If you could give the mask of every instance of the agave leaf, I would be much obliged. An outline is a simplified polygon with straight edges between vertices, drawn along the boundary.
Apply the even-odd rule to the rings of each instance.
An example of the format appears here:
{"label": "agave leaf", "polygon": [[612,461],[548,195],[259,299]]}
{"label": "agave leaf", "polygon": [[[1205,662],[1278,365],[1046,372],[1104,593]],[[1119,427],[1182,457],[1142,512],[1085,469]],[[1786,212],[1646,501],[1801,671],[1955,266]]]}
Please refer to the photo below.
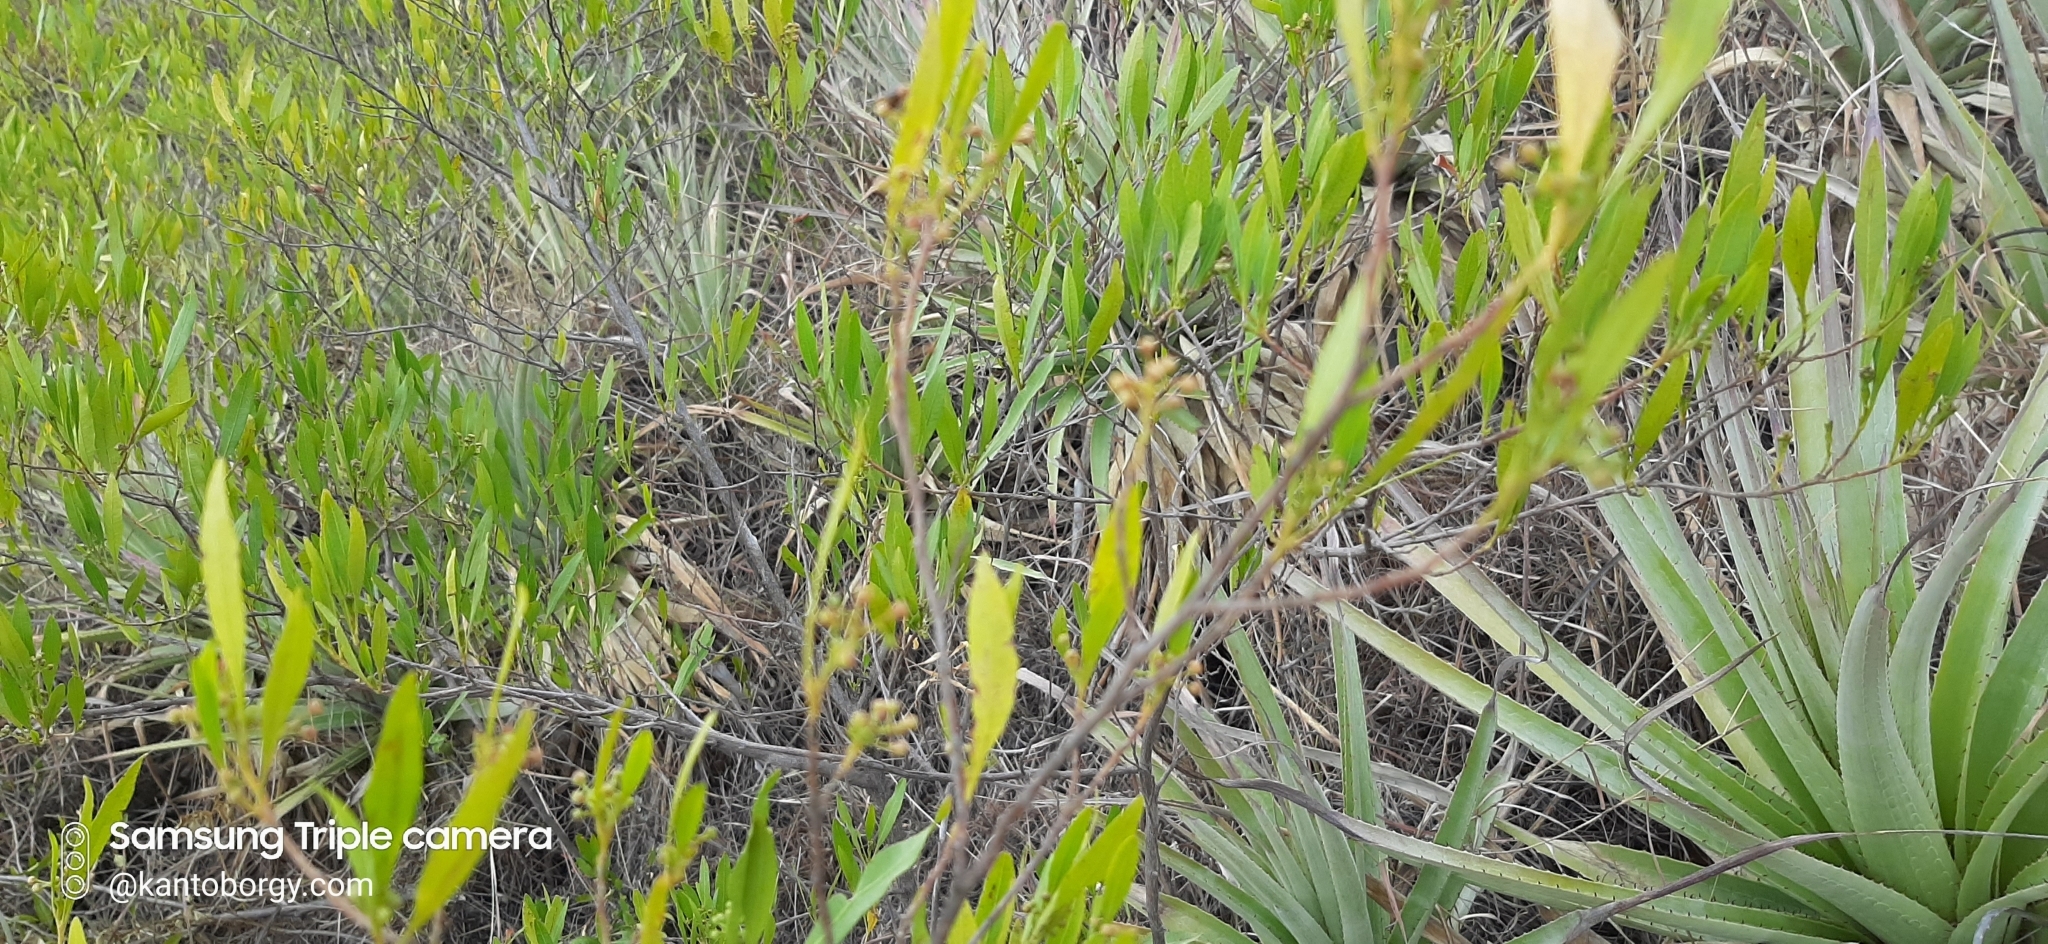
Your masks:
{"label": "agave leaf", "polygon": [[[1766,841],[1694,806],[1705,799],[1652,800],[1610,747],[1579,734],[1510,698],[1500,697],[1500,727],[1555,765],[1637,807],[1654,819],[1689,837],[1711,855],[1730,856]],[[1824,848],[1804,847],[1779,852],[1745,867],[1752,874],[1771,883],[1819,914],[1857,923],[1889,944],[1939,941],[1951,926],[1939,915],[1903,893],[1818,857]],[[1336,601],[1318,605],[1330,618],[1452,700],[1474,711],[1498,696],[1488,686],[1418,646],[1356,608]],[[1326,592],[1313,578],[1297,574],[1290,578],[1290,588],[1299,595],[1313,597]],[[1663,785],[1679,793],[1678,785],[1666,781]]]}
{"label": "agave leaf", "polygon": [[[1752,649],[1758,641],[1690,551],[1668,506],[1652,498],[1617,494],[1599,500],[1602,515],[1615,535],[1644,598],[1679,652],[1688,653],[1701,679],[1729,665],[1734,655]],[[1735,708],[1749,704],[1764,723],[1743,730],[1750,748],[1744,764],[1751,774],[1768,777],[1806,811],[1807,831],[1845,828],[1848,822],[1839,777],[1814,732],[1786,703],[1764,664],[1747,659],[1715,686],[1725,709],[1706,711],[1717,725],[1745,724],[1746,716],[1733,713]],[[1745,749],[1732,740],[1730,746],[1741,757]]]}
{"label": "agave leaf", "polygon": [[2037,179],[2044,187],[2048,187],[2048,93],[2044,93],[2042,81],[2035,68],[2031,67],[2032,53],[2007,0],[1991,0],[1989,5],[1994,13],[2001,50],[2009,64],[2026,64],[2006,69],[2007,80],[2013,95],[2014,115],[2022,145],[2035,164]]}
{"label": "agave leaf", "polygon": [[[1995,484],[1991,476],[2009,477],[2012,470],[2029,467],[2038,459],[2042,433],[2048,424],[2048,361],[2036,373],[2027,398],[2002,441],[1998,461],[1987,468],[1979,486],[1963,496],[1956,519],[1939,560],[1900,625],[1894,649],[1891,683],[1906,746],[1944,801],[1941,810],[1952,815],[1954,783],[1940,784],[1934,773],[1931,720],[1931,691],[1928,671],[1935,635],[1958,583],[1975,568],[1995,527],[2009,531],[2031,527],[2007,516],[2023,492],[2009,485]],[[2011,553],[2009,537],[2002,550],[1993,554],[1993,562]],[[1943,729],[1943,736],[1953,736],[1953,730]],[[1958,840],[1967,845],[1967,836]]]}
{"label": "agave leaf", "polygon": [[1343,809],[1349,815],[1369,821],[1378,821],[1380,809],[1380,799],[1370,760],[1369,713],[1364,700],[1364,692],[1356,641],[1339,627],[1332,625],[1331,642],[1336,681],[1343,780]]}
{"label": "agave leaf", "polygon": [[[1428,581],[1496,642],[1509,650],[1542,655],[1531,667],[1533,671],[1612,737],[1620,738],[1642,717],[1643,709],[1547,633],[1487,579],[1468,567],[1434,573]],[[1647,760],[1657,770],[1703,788],[1713,808],[1750,829],[1780,834],[1809,831],[1800,812],[1768,789],[1661,720],[1650,724],[1639,738]],[[1409,549],[1402,554],[1411,564],[1423,562],[1429,552]],[[1383,530],[1397,529],[1391,522]]]}
{"label": "agave leaf", "polygon": [[[1162,846],[1161,857],[1176,872],[1207,894],[1221,902],[1252,927],[1259,940],[1300,944],[1296,938],[1286,932],[1287,925],[1267,904],[1271,900],[1235,881],[1227,879],[1195,860],[1171,848]],[[1219,834],[1216,838],[1227,843]]]}
{"label": "agave leaf", "polygon": [[[1506,823],[1501,827],[1519,841],[1589,879],[1648,890],[1667,885],[1700,871],[1701,865],[1611,844],[1546,838]],[[1728,872],[1674,893],[1678,894],[1818,917],[1787,895],[1768,884]]]}
{"label": "agave leaf", "polygon": [[[1494,747],[1498,724],[1498,702],[1492,702],[1483,709],[1464,763],[1456,782],[1451,803],[1447,805],[1435,841],[1450,848],[1466,849],[1473,839],[1474,829],[1481,815],[1479,807],[1484,797],[1487,765]],[[1401,925],[1407,929],[1405,940],[1410,944],[1418,941],[1433,912],[1439,908],[1450,910],[1464,883],[1454,881],[1448,869],[1431,865],[1423,867],[1400,913]]]}
{"label": "agave leaf", "polygon": [[[1317,807],[1310,797],[1275,781],[1244,785],[1267,791],[1309,810],[1350,837],[1410,863],[1443,867],[1482,887],[1558,909],[1577,909],[1633,899],[1638,893],[1625,887],[1575,878],[1432,843]],[[1701,936],[1715,939],[1800,944],[1847,940],[1839,928],[1822,921],[1780,912],[1685,897],[1671,896],[1649,900],[1614,917],[1616,922],[1658,933]],[[1939,929],[1945,937],[1946,924]]]}
{"label": "agave leaf", "polygon": [[2005,919],[2000,912],[2019,912],[2038,902],[2048,898],[2048,883],[2024,887],[1986,903],[1959,921],[1947,944],[1967,944],[1996,939],[1995,935],[1985,933],[1990,926]]}
{"label": "agave leaf", "polygon": [[[2042,706],[2044,689],[2048,689],[2048,606],[2037,593],[2011,634],[1985,684],[1975,714],[1966,780],[1959,791],[1959,809],[1974,818],[1982,818],[1984,797],[2000,767],[2006,760]],[[2020,490],[2022,504],[2031,504],[2028,522],[2038,515],[2042,497],[2040,487],[2048,483],[2036,483]]]}
{"label": "agave leaf", "polygon": [[1260,730],[1281,748],[1275,752],[1283,779],[1299,780],[1304,774],[1299,762],[1301,745],[1286,721],[1273,686],[1247,633],[1235,632],[1225,642],[1239,677],[1241,689],[1251,706]]}
{"label": "agave leaf", "polygon": [[2048,482],[2035,481],[2020,488],[2014,505],[1986,538],[1982,552],[1972,566],[1952,616],[1929,699],[1936,781],[1944,806],[1953,821],[1968,820],[1968,798],[1975,794],[1970,785],[1972,734],[1987,681],[2002,652],[2009,614],[2009,595],[2034,522],[2048,493]]}
{"label": "agave leaf", "polygon": [[[1898,730],[1886,676],[1889,623],[1876,588],[1871,588],[1851,625],[1849,647],[1844,653],[1838,725],[1841,741],[1841,777],[1853,828],[1862,834],[1859,845],[1874,877],[1909,894],[1939,913],[1954,914],[1957,875],[1932,798],[1912,768]],[[1871,835],[1883,831],[1914,831],[1901,835]]]}
{"label": "agave leaf", "polygon": [[[1253,940],[1221,920],[1179,898],[1168,896],[1164,899],[1163,918],[1167,929],[1169,941],[1201,942],[1205,944],[1254,944]],[[1266,932],[1254,927],[1263,940],[1274,940]]]}
{"label": "agave leaf", "polygon": [[2021,859],[2020,855],[2004,856],[2007,833],[2048,779],[2048,738],[2036,736],[2017,752],[1991,790],[1984,808],[1987,821],[1981,822],[1977,828],[1993,834],[1980,839],[1970,857],[1958,890],[1958,912],[1969,912],[1992,898],[2000,870],[2008,868],[2006,858]]}
{"label": "agave leaf", "polygon": [[[1735,499],[1716,495],[1715,502],[1721,524],[1727,531],[1738,578],[1753,612],[1758,614],[1767,649],[1798,695],[1797,704],[1824,749],[1832,756],[1837,748],[1835,690],[1816,652],[1819,642],[1809,630],[1799,601],[1777,576],[1794,572],[1783,533],[1784,498],[1774,494],[1749,500],[1750,519],[1758,524],[1753,536]],[[1715,487],[1723,492],[1770,492],[1772,482],[1750,412],[1735,401],[1735,387],[1728,382],[1728,351],[1718,346],[1709,359],[1708,367],[1721,420],[1734,423],[1735,434],[1729,438],[1741,487],[1730,481],[1719,450],[1705,450]]]}

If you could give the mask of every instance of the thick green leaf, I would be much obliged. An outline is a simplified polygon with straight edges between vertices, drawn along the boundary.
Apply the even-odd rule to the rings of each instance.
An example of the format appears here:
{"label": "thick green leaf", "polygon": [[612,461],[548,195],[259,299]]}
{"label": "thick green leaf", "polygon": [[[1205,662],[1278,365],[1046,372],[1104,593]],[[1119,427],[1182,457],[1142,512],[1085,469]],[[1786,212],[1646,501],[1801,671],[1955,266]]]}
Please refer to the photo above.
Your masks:
{"label": "thick green leaf", "polygon": [[[1637,787],[1642,769],[1625,767],[1612,749],[1514,701],[1500,696],[1494,690],[1346,603],[1319,603],[1326,615],[1457,703],[1475,712],[1498,697],[1501,729],[1582,780],[1601,786],[1623,801],[1634,803],[1652,818],[1687,836],[1715,856],[1736,855],[1765,841],[1699,809],[1704,796],[1686,797],[1693,802],[1656,801]],[[1902,893],[1856,873],[1811,856],[1800,848],[1775,853],[1746,867],[1750,873],[1777,886],[1820,915],[1856,921],[1889,944],[1914,944],[1941,940],[1950,926],[1939,915]],[[1305,596],[1322,596],[1326,590],[1305,575],[1290,578],[1291,589]],[[1685,795],[1682,786],[1666,780],[1663,785]]]}
{"label": "thick green leaf", "polygon": [[[1958,873],[1940,829],[1942,825],[1934,801],[1913,769],[1898,728],[1886,678],[1889,624],[1875,588],[1868,592],[1851,626],[1843,667],[1838,704],[1842,784],[1853,827],[1860,833],[1859,846],[1874,877],[1911,895],[1938,913],[1953,916]],[[1881,832],[1904,832],[1896,835],[1874,835]]]}

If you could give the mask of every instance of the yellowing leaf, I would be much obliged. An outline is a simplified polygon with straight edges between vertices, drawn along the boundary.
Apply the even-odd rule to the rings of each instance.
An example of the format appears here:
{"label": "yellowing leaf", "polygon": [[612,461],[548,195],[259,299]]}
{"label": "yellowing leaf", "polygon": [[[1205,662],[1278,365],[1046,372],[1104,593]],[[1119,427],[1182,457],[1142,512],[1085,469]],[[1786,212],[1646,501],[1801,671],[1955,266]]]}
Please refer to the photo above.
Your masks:
{"label": "yellowing leaf", "polygon": [[977,560],[967,611],[970,680],[974,688],[972,741],[966,762],[965,793],[972,796],[991,751],[1006,728],[1016,700],[1017,673],[1020,663],[1014,643],[1016,609],[1023,575],[1014,576],[1008,586],[1002,582],[985,556]]}
{"label": "yellowing leaf", "polygon": [[106,547],[109,555],[118,558],[123,549],[125,537],[125,504],[120,488],[117,474],[109,473],[102,497],[101,518]]}
{"label": "yellowing leaf", "polygon": [[892,159],[892,188],[907,185],[909,175],[922,164],[938,119],[940,107],[950,87],[972,23],[975,0],[938,0],[925,31],[916,68],[906,98]]}
{"label": "yellowing leaf", "polygon": [[1126,613],[1128,596],[1135,585],[1142,539],[1142,489],[1140,485],[1120,497],[1100,538],[1087,583],[1087,612],[1082,625],[1081,640],[1074,675],[1078,693],[1085,694],[1102,653]]}
{"label": "yellowing leaf", "polygon": [[225,85],[219,73],[214,73],[210,78],[209,89],[211,101],[222,121],[231,128],[235,126],[235,120],[232,108],[229,101]]}
{"label": "yellowing leaf", "polygon": [[243,690],[246,643],[246,615],[240,558],[240,542],[228,504],[226,484],[227,468],[224,460],[217,460],[210,479],[200,527],[201,570],[214,638],[226,668],[223,682],[226,694],[238,703]]}
{"label": "yellowing leaf", "polygon": [[1625,42],[1620,26],[1605,0],[1552,0],[1548,12],[1558,116],[1559,169],[1568,175],[1579,173],[1596,135],[1612,113],[1612,81]]}

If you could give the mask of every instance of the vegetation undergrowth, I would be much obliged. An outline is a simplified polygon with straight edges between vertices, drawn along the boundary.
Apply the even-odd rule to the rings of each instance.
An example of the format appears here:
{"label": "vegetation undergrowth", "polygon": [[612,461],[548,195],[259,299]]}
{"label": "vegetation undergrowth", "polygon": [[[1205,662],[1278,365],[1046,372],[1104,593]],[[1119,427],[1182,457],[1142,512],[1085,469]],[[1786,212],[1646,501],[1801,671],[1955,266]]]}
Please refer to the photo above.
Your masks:
{"label": "vegetation undergrowth", "polygon": [[[2040,520],[2048,421],[2037,348],[2048,309],[2048,103],[2039,66],[2048,7],[1997,0],[1898,2],[1234,0],[1222,4],[539,0],[11,0],[0,23],[0,588],[0,767],[0,925],[9,940],[234,939],[294,931],[377,941],[1349,942],[1634,940],[1967,942],[2026,940],[2048,891]],[[175,871],[365,881],[294,903],[107,898],[98,882]],[[372,831],[518,829],[541,848],[319,848],[290,823]],[[120,824],[282,828],[276,856],[122,845]]]}

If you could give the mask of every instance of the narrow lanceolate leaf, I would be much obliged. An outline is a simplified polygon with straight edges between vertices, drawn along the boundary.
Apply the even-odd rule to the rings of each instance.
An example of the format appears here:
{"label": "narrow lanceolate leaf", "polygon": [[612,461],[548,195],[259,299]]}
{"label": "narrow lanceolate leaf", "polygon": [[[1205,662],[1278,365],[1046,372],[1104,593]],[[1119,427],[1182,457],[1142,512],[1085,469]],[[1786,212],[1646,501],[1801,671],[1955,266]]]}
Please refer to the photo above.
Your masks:
{"label": "narrow lanceolate leaf", "polygon": [[285,609],[284,628],[272,653],[262,695],[260,753],[267,769],[276,747],[303,690],[310,668],[315,632],[312,606],[301,592],[280,586],[278,590]]}
{"label": "narrow lanceolate leaf", "polygon": [[830,941],[826,939],[823,923],[815,927],[805,940],[807,944],[835,944],[846,939],[862,922],[862,916],[875,907],[903,874],[916,864],[930,833],[928,828],[878,851],[863,871],[860,879],[850,895],[832,897],[828,904],[831,932]]}
{"label": "narrow lanceolate leaf", "polygon": [[[411,673],[400,682],[386,706],[369,782],[363,798],[363,820],[368,826],[386,828],[396,837],[413,825],[423,790],[424,727],[418,694],[419,676]],[[390,878],[400,849],[394,845],[390,850],[362,850],[363,859],[374,864],[369,874],[380,890]]]}
{"label": "narrow lanceolate leaf", "polygon": [[973,689],[973,722],[971,746],[966,760],[965,794],[972,797],[989,755],[1006,728],[1015,704],[1019,659],[1014,642],[1016,608],[1023,577],[1019,574],[1006,586],[985,557],[977,561],[968,604],[969,673]]}
{"label": "narrow lanceolate leaf", "polygon": [[1617,162],[1615,181],[1645,153],[1663,127],[1675,114],[1718,49],[1723,23],[1731,5],[1730,0],[1678,0],[1665,6],[1665,20],[1658,44],[1658,60],[1649,98],[1638,111],[1628,142]]}
{"label": "narrow lanceolate leaf", "polygon": [[246,606],[243,594],[240,541],[229,506],[226,483],[227,469],[225,460],[217,460],[210,479],[200,527],[201,570],[215,643],[225,664],[224,691],[230,700],[239,702],[243,689],[246,652]]}
{"label": "narrow lanceolate leaf", "polygon": [[1559,169],[1568,176],[1580,172],[1595,138],[1612,113],[1611,87],[1625,41],[1620,26],[1605,0],[1552,0],[1549,6],[1549,30],[1555,74],[1558,121]]}
{"label": "narrow lanceolate leaf", "polygon": [[[1940,829],[1934,798],[1928,795],[1908,756],[1899,731],[1886,678],[1889,621],[1880,602],[1880,589],[1868,590],[1852,624],[1842,664],[1838,718],[1843,790],[1864,857],[1875,877],[1946,917],[1954,914],[1958,874]],[[1912,831],[1901,834],[1871,835],[1887,831]]]}
{"label": "narrow lanceolate leaf", "polygon": [[[516,728],[498,739],[490,756],[481,758],[470,785],[449,824],[452,829],[491,828],[514,782],[523,766],[534,717],[528,712],[523,714]],[[460,889],[487,850],[471,848],[433,850],[427,858],[409,926],[415,930],[425,926]]]}
{"label": "narrow lanceolate leaf", "polygon": [[940,108],[952,83],[972,23],[975,0],[940,0],[929,15],[917,63],[905,102],[892,159],[892,176],[907,185],[907,176],[922,164],[938,121]]}
{"label": "narrow lanceolate leaf", "polygon": [[1372,326],[1369,311],[1376,303],[1367,285],[1376,279],[1369,274],[1355,282],[1340,307],[1334,324],[1319,351],[1309,387],[1303,399],[1299,429],[1304,433],[1319,426],[1344,405],[1345,399],[1359,379],[1360,365],[1370,357],[1365,347],[1371,342]]}
{"label": "narrow lanceolate leaf", "polygon": [[[1457,779],[1452,799],[1436,837],[1438,843],[1450,848],[1464,849],[1471,843],[1473,830],[1480,817],[1487,771],[1497,731],[1498,705],[1491,702],[1481,713],[1464,765]],[[1463,884],[1453,880],[1448,868],[1425,864],[1401,912],[1401,924],[1408,929],[1407,944],[1416,944],[1434,911],[1441,906],[1447,910],[1453,906]]]}
{"label": "narrow lanceolate leaf", "polygon": [[1077,693],[1085,695],[1102,653],[1125,615],[1137,577],[1143,526],[1141,510],[1143,493],[1142,487],[1134,487],[1121,496],[1111,511],[1107,525],[1099,541],[1087,582],[1087,613],[1083,622],[1075,676]]}

